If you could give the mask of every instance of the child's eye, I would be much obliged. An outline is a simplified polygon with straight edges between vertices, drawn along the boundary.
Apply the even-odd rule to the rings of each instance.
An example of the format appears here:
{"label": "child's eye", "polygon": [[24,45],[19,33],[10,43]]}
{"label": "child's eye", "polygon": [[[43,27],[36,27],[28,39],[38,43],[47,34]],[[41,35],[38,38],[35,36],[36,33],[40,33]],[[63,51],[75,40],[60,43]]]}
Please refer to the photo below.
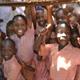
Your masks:
{"label": "child's eye", "polygon": [[15,27],[20,26],[18,24],[14,24]]}

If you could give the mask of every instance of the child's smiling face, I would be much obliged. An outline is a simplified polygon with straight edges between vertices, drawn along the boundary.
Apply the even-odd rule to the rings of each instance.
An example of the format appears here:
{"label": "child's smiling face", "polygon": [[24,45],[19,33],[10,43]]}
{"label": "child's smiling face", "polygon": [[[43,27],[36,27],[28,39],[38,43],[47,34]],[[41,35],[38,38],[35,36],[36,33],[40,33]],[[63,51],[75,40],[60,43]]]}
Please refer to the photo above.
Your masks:
{"label": "child's smiling face", "polygon": [[57,38],[59,44],[63,45],[63,46],[67,44],[69,40],[70,36],[70,34],[67,26],[63,23],[61,24],[59,24],[56,30],[56,34]]}
{"label": "child's smiling face", "polygon": [[2,54],[4,59],[7,60],[11,59],[14,54],[15,56],[16,50],[15,45],[13,41],[8,39],[6,40],[4,40],[2,44]]}
{"label": "child's smiling face", "polygon": [[23,36],[27,29],[27,24],[25,20],[21,17],[17,17],[14,21],[13,25],[15,30],[15,32],[19,38],[20,37]]}

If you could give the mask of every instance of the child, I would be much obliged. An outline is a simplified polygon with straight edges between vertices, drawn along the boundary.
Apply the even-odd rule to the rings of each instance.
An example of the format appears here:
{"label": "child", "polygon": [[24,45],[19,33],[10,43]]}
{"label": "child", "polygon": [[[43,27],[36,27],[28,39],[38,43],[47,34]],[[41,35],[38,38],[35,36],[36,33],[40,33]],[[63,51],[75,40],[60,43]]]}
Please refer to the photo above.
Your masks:
{"label": "child", "polygon": [[[43,44],[44,46],[46,42],[45,39],[47,40],[49,37],[48,33],[51,31],[52,25],[51,27],[51,23],[50,20],[51,22],[50,17],[52,16],[48,13],[51,13],[51,7],[50,6],[46,6],[48,11],[46,12],[49,14],[48,18],[49,22],[48,20],[48,25],[45,26],[46,23],[42,22],[44,20],[45,21],[44,17],[43,18],[44,15],[43,14],[43,11],[39,12],[40,15],[39,16],[42,18],[37,19],[41,22],[39,23],[38,23],[41,28],[42,31],[39,33],[37,39],[35,41],[34,46],[34,50],[37,54],[35,58],[35,68],[36,66],[35,71],[35,79],[33,80],[50,80],[50,76],[48,75],[50,75],[49,66],[49,59],[48,54],[46,57],[38,55],[41,53],[40,50],[41,49],[40,46],[41,45]],[[41,15],[42,15],[43,15],[42,17]],[[42,25],[41,26],[41,24],[42,24]],[[47,36],[48,36],[48,37],[47,38]]]}
{"label": "child", "polygon": [[[17,54],[16,54],[19,61],[22,65],[23,67],[23,71],[22,71],[24,75],[25,73],[25,77],[28,77],[26,78],[30,77],[32,77],[27,75],[29,72],[27,74],[27,69],[28,71],[27,67],[28,66],[26,65],[31,66],[32,60],[34,55],[33,52],[34,37],[34,28],[32,24],[30,25],[32,26],[28,26],[27,20],[25,16],[21,15],[16,15],[15,17],[14,15],[13,21],[13,25],[15,32],[16,33],[12,36],[11,37],[15,42],[17,46],[16,45],[18,52],[17,50]],[[26,70],[24,70],[25,68]],[[28,80],[30,80],[29,78]]]}
{"label": "child", "polygon": [[[45,19],[44,8],[42,6],[38,5],[37,7],[36,5],[36,37],[40,32],[41,30],[47,26],[47,20]],[[47,11],[46,9],[46,13],[47,15]]]}
{"label": "child", "polygon": [[18,62],[15,55],[16,53],[15,43],[10,39],[5,39],[2,43],[2,55],[4,59],[3,63],[4,67],[4,75],[7,79],[8,80],[24,80],[24,79],[21,74],[21,66]]}
{"label": "child", "polygon": [[8,37],[12,36],[14,33],[14,27],[11,25],[13,25],[13,21],[12,20],[8,22],[6,28],[6,33]]}
{"label": "child", "polygon": [[74,80],[76,72],[77,66],[78,65],[80,65],[80,60],[79,62],[80,58],[80,49],[76,48],[73,47],[70,43],[70,28],[66,22],[62,21],[60,21],[57,26],[56,28],[56,32],[57,40],[58,44],[52,44],[42,45],[41,47],[40,56],[47,57],[45,56],[49,55],[50,60],[49,60],[51,65],[50,66],[50,76],[51,80]]}

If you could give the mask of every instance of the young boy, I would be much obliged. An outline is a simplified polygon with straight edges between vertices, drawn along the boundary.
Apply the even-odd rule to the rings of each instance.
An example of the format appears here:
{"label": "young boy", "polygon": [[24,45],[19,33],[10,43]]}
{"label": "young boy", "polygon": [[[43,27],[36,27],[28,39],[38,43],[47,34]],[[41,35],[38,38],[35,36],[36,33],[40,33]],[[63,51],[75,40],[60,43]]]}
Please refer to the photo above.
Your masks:
{"label": "young boy", "polygon": [[18,62],[15,55],[16,55],[16,51],[15,44],[11,39],[5,39],[2,43],[2,54],[4,61],[3,59],[4,71],[4,76],[5,76],[7,80],[24,80],[23,76],[21,74],[21,66]]}
{"label": "young boy", "polygon": [[[41,6],[36,6],[36,37],[40,32],[41,30],[47,26],[47,20],[45,18],[45,13],[44,15],[45,12],[43,7]],[[46,9],[46,13],[47,15],[47,11]]]}
{"label": "young boy", "polygon": [[66,22],[62,21],[60,21],[57,26],[56,28],[56,32],[57,40],[58,44],[52,44],[42,45],[41,48],[40,52],[40,56],[47,57],[45,56],[49,55],[50,60],[49,60],[51,65],[50,66],[50,76],[51,80],[74,80],[76,72],[77,66],[78,65],[80,65],[80,60],[79,62],[80,58],[80,49],[76,48],[73,47],[70,43],[70,28]]}
{"label": "young boy", "polygon": [[27,63],[32,59],[33,55],[33,50],[34,36],[34,30],[33,26],[29,27],[27,21],[26,17],[22,15],[16,15],[15,17],[14,15],[13,22],[14,29],[16,34],[11,37],[15,42],[17,46],[18,51],[17,54],[18,58],[25,62],[26,63]]}
{"label": "young boy", "polygon": [[[51,22],[50,22],[51,20],[50,20],[51,15],[49,14],[51,12],[51,7],[50,6],[46,6],[48,11],[47,12],[49,14],[48,19],[49,20],[48,25],[45,26],[46,23],[45,24],[43,24],[44,22],[42,22],[42,20],[45,20],[44,17],[40,16],[43,15],[44,16],[42,11],[39,13],[39,16],[42,17],[39,19],[40,22],[38,23],[40,25],[41,29],[40,30],[42,30],[38,35],[37,39],[36,39],[34,44],[36,44],[34,45],[34,50],[35,50],[35,52],[37,52],[36,58],[35,58],[35,66],[37,67],[35,68],[35,79],[34,80],[50,80],[50,77],[49,76],[50,73],[49,73],[49,61],[48,61],[49,59],[48,59],[48,56],[45,57],[39,55],[40,52],[39,52],[40,51],[40,46],[41,44],[45,44],[46,41],[45,41],[45,39],[49,39],[45,37],[49,35],[47,33],[49,33],[51,30],[50,30],[51,29],[51,24],[50,24]],[[42,26],[41,24],[43,24]],[[37,26],[38,27],[38,26]],[[39,29],[38,30],[39,30]]]}
{"label": "young boy", "polygon": [[[29,72],[27,73],[28,68],[27,70],[27,65],[30,66],[31,66],[32,60],[34,55],[33,52],[34,37],[34,29],[32,24],[29,24],[32,26],[28,26],[27,20],[25,16],[21,15],[16,15],[15,17],[14,15],[13,21],[13,25],[15,32],[16,33],[12,36],[11,37],[15,42],[17,46],[16,45],[18,52],[17,50],[17,54],[16,54],[19,61],[22,65],[23,67],[23,71],[22,71],[25,76],[25,77],[30,78],[28,77],[32,78],[30,77],[32,76],[26,75],[29,74]],[[24,70],[25,68],[26,70]],[[27,79],[29,80],[31,79]]]}

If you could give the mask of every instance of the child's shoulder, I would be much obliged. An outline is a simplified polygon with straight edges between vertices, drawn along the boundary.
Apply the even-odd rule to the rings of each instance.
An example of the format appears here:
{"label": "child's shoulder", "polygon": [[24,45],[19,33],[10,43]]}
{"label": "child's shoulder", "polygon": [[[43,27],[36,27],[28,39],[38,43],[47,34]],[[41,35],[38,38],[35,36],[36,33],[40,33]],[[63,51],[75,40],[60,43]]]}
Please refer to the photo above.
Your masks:
{"label": "child's shoulder", "polygon": [[74,47],[74,49],[73,49],[75,53],[76,53],[80,54],[80,48]]}

